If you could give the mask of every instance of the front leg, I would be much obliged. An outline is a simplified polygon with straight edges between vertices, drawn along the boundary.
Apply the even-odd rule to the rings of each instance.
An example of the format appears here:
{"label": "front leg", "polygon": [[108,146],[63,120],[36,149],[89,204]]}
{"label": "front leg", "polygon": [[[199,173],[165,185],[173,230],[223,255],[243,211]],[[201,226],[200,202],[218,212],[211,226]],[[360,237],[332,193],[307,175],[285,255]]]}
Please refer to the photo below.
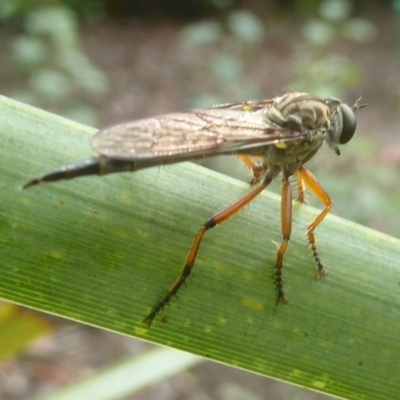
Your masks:
{"label": "front leg", "polygon": [[283,288],[282,270],[283,266],[283,258],[288,246],[290,240],[292,224],[292,197],[291,186],[289,181],[289,177],[285,173],[283,177],[281,199],[281,221],[282,241],[279,248],[278,247],[276,266],[276,284],[278,292],[277,299],[277,305],[281,302],[287,303]]}

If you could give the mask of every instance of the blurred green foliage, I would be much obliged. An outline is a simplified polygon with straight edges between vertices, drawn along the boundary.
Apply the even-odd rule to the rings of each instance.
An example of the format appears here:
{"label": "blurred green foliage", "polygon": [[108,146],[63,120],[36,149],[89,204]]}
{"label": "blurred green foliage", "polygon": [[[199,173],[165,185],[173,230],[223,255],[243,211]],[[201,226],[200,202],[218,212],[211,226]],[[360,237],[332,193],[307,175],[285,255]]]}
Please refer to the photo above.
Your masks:
{"label": "blurred green foliage", "polygon": [[89,60],[82,47],[79,35],[79,23],[77,15],[73,10],[63,5],[36,5],[43,2],[22,1],[13,3],[6,0],[2,4],[0,12],[0,18],[5,19],[17,20],[23,32],[12,37],[7,46],[8,51],[3,61],[8,75],[13,83],[12,96],[22,101],[63,115],[70,118],[95,126],[97,122],[96,110],[84,99],[90,97],[98,99],[107,93],[109,84],[106,75]]}
{"label": "blurred green foliage", "polygon": [[361,86],[363,76],[361,68],[347,56],[337,51],[335,47],[339,41],[345,41],[364,44],[373,40],[376,36],[377,32],[374,26],[366,20],[350,18],[353,12],[352,2],[348,0],[321,0],[316,8],[317,14],[304,22],[300,32],[302,39],[294,50],[290,63],[293,67],[292,74],[292,81],[288,86],[289,90],[310,91],[322,97],[335,96],[342,99],[347,89]]}
{"label": "blurred green foliage", "polygon": [[237,10],[225,13],[222,19],[205,20],[187,25],[180,33],[178,40],[182,47],[194,56],[189,58],[193,60],[192,70],[197,71],[197,79],[207,83],[198,87],[204,86],[203,92],[196,91],[188,104],[193,107],[199,107],[210,104],[225,102],[229,99],[252,98],[260,97],[259,90],[246,74],[246,70],[251,59],[259,56],[266,34],[264,22],[248,10]]}
{"label": "blurred green foliage", "polygon": [[105,12],[105,2],[96,0],[87,0],[83,1],[77,0],[61,0],[56,2],[51,0],[2,0],[0,3],[0,20],[9,25],[19,25],[24,27],[26,18],[31,12],[35,12],[42,7],[58,7],[69,10],[81,18],[88,20],[102,16]]}
{"label": "blurred green foliage", "polygon": [[[277,2],[275,7],[270,8],[269,13],[258,13],[246,8],[227,11],[221,15],[189,24],[181,31],[180,41],[189,51],[196,52],[202,56],[193,67],[207,82],[204,92],[194,94],[191,104],[197,106],[247,98],[257,98],[263,95],[250,80],[247,73],[256,59],[262,57],[266,44],[279,40],[269,34],[274,25],[282,24],[283,20],[278,17],[282,4]],[[285,2],[297,6],[292,8],[302,15],[301,22],[294,28],[299,34],[291,53],[282,68],[289,71],[290,81],[281,89],[312,92],[322,97],[333,96],[342,97],[349,88],[361,87],[363,77],[361,68],[348,56],[336,48],[338,41],[344,43],[365,44],[375,39],[377,32],[374,26],[367,20],[351,17],[353,13],[353,2],[349,0],[333,0],[311,1],[300,0],[296,2]],[[289,13],[285,18],[294,18]]]}

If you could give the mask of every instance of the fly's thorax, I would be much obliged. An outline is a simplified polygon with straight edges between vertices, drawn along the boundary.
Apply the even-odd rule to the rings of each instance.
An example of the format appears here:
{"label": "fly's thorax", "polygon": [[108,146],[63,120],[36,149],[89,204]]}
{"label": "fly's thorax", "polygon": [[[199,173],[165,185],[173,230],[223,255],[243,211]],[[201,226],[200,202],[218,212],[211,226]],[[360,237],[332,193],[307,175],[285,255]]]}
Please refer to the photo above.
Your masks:
{"label": "fly's thorax", "polygon": [[340,104],[340,101],[333,99],[324,100],[307,93],[293,92],[295,93],[289,93],[275,99],[272,105],[266,112],[266,117],[269,121],[282,127],[286,127],[290,129],[298,129],[302,132],[305,130],[312,130],[325,129],[329,128],[331,115],[335,113]]}
{"label": "fly's thorax", "polygon": [[278,169],[278,170],[287,172],[291,174],[295,173],[300,167],[314,156],[321,147],[325,139],[324,133],[322,130],[312,131],[308,140],[300,140],[296,142],[285,143],[285,146],[267,146],[251,154],[255,156],[261,157],[263,167],[265,169],[274,171]]}

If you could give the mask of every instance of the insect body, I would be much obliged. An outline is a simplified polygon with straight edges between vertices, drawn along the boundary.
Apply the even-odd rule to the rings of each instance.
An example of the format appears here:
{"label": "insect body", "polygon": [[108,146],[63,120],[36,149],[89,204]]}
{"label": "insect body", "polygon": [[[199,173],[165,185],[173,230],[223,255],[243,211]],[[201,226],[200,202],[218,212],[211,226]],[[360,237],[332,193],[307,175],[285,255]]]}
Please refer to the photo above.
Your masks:
{"label": "insect body", "polygon": [[300,128],[300,130],[308,129],[315,130],[329,127],[330,123],[330,116],[334,114],[341,103],[339,100],[331,99],[323,100],[310,95],[306,93],[292,93],[281,96],[275,99],[272,106],[267,112],[267,118],[272,122],[283,127],[287,127]]}
{"label": "insect body", "polygon": [[241,210],[262,192],[278,175],[282,175],[281,221],[282,241],[277,251],[276,270],[277,303],[286,301],[282,278],[283,258],[290,240],[292,217],[292,196],[289,178],[295,174],[298,187],[298,201],[304,202],[304,191],[306,186],[326,207],[309,225],[307,230],[308,240],[316,264],[318,278],[327,274],[320,260],[315,243],[314,231],[330,211],[333,201],[310,172],[303,165],[316,154],[324,142],[340,156],[338,145],[347,143],[355,133],[356,125],[355,110],[364,107],[357,102],[351,107],[334,98],[322,99],[307,93],[294,92],[269,100],[225,104],[184,113],[172,113],[141,120],[121,123],[100,130],[92,139],[92,145],[99,154],[97,158],[88,159],[34,179],[25,184],[24,188],[41,183],[95,174],[99,175],[127,171],[134,171],[153,166],[223,154],[237,154],[253,172],[253,187],[247,195],[218,212],[206,221],[196,235],[183,269],[164,297],[155,304],[144,320],[149,326],[157,315],[178,291],[192,271],[203,236],[209,229],[224,222]]}

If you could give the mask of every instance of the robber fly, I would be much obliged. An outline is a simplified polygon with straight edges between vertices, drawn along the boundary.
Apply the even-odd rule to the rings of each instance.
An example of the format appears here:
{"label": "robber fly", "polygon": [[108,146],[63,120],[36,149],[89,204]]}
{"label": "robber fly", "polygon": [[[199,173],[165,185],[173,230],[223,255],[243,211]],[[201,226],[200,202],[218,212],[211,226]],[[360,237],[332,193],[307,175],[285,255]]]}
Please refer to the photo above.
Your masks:
{"label": "robber fly", "polygon": [[119,172],[134,171],[158,165],[198,159],[208,156],[227,154],[237,154],[251,170],[253,177],[252,188],[248,194],[215,214],[205,222],[197,233],[182,271],[162,299],[156,303],[143,321],[150,326],[156,316],[170,301],[191,274],[203,237],[208,230],[224,222],[241,210],[255,198],[281,173],[282,179],[281,218],[282,241],[277,252],[275,279],[277,291],[277,303],[287,301],[284,293],[282,276],[283,258],[290,240],[292,221],[292,194],[289,178],[295,174],[298,188],[298,201],[304,202],[304,192],[306,188],[322,202],[324,209],[307,227],[308,240],[317,268],[317,279],[327,274],[320,260],[317,250],[314,231],[331,210],[332,200],[316,179],[304,166],[318,151],[325,142],[337,155],[341,155],[338,146],[351,140],[356,130],[356,119],[354,111],[365,106],[358,103],[360,99],[351,107],[335,98],[322,99],[312,94],[293,92],[268,100],[252,101],[219,105],[210,108],[198,109],[185,113],[172,113],[141,120],[125,122],[101,129],[92,139],[92,145],[100,156],[73,164],[32,180],[25,184],[25,188],[41,183],[73,178],[86,175],[102,175]]}

